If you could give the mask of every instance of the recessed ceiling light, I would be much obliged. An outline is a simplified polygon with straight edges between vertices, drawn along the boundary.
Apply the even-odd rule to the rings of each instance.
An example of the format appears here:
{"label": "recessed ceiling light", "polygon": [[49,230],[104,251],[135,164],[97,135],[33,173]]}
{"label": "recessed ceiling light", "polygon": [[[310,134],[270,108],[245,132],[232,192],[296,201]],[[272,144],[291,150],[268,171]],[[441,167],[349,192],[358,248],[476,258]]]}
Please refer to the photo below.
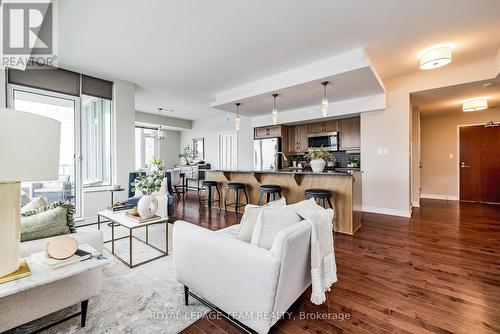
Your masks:
{"label": "recessed ceiling light", "polygon": [[473,98],[463,101],[463,111],[465,112],[469,112],[483,110],[488,108],[488,102],[486,97],[476,97],[478,98]]}
{"label": "recessed ceiling light", "polygon": [[441,44],[430,47],[424,50],[419,53],[418,58],[420,61],[420,69],[425,70],[433,69],[438,68],[444,66],[448,64],[452,61],[452,46],[448,44]]}

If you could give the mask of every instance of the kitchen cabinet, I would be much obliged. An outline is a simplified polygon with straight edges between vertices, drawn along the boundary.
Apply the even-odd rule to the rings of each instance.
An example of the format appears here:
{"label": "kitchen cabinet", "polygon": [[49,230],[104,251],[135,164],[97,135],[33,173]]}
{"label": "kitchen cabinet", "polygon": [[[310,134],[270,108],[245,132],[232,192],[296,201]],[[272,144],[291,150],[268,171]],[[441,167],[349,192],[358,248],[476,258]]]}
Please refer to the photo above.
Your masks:
{"label": "kitchen cabinet", "polygon": [[292,126],[288,128],[288,149],[289,153],[303,153],[307,151],[308,147],[308,141],[307,136],[309,132],[309,125],[305,124],[301,125]]}
{"label": "kitchen cabinet", "polygon": [[281,125],[277,125],[275,126],[271,126],[254,128],[254,139],[259,139],[272,138],[281,137],[282,135],[282,127]]}
{"label": "kitchen cabinet", "polygon": [[337,132],[338,130],[338,124],[337,120],[333,120],[331,121],[327,121],[323,122],[313,123],[309,125],[309,133],[318,133]]}
{"label": "kitchen cabinet", "polygon": [[339,125],[340,143],[339,150],[355,151],[360,150],[360,117],[344,119],[339,120]]}

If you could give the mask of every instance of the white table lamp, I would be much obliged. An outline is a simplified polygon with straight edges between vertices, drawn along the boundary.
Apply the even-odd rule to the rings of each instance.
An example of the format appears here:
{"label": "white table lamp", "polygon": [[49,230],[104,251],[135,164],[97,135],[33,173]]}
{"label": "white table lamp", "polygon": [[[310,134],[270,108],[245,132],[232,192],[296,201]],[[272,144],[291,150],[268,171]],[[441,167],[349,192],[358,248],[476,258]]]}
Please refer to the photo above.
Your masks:
{"label": "white table lamp", "polygon": [[60,123],[56,120],[30,113],[22,112],[10,109],[0,109],[0,255],[0,277],[7,275],[19,269],[20,249],[20,181],[32,181],[53,180],[58,178],[58,174],[60,143]]}

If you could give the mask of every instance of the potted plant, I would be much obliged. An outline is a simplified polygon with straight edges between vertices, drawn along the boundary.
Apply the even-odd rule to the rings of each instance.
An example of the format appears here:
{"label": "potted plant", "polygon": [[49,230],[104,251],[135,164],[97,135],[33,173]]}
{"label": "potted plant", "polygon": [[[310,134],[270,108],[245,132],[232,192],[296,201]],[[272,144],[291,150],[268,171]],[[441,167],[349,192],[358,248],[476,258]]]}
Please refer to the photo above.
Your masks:
{"label": "potted plant", "polygon": [[184,148],[183,152],[178,155],[178,157],[182,159],[181,162],[181,164],[185,165],[189,165],[190,163],[190,159],[194,158],[194,152],[191,148],[190,145],[186,145]]}
{"label": "potted plant", "polygon": [[310,164],[313,171],[314,172],[321,172],[325,169],[326,162],[332,158],[332,154],[329,152],[327,148],[319,147],[321,148],[316,148],[310,149],[306,156],[307,159],[310,160]]}
{"label": "potted plant", "polygon": [[145,219],[152,218],[156,214],[158,207],[158,202],[155,196],[151,195],[155,192],[160,190],[162,182],[164,178],[164,172],[157,168],[153,168],[147,173],[142,175],[135,179],[133,185],[136,190],[140,191],[143,195],[139,200],[137,209],[141,218]]}

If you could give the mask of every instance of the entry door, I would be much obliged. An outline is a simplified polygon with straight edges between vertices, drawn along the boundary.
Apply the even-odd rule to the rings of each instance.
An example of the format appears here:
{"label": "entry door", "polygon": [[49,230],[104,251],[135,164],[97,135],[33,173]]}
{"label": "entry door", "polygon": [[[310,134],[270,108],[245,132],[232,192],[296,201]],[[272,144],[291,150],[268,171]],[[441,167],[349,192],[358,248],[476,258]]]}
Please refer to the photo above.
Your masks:
{"label": "entry door", "polygon": [[460,127],[460,200],[490,203],[500,203],[500,127],[470,126],[470,127]]}

